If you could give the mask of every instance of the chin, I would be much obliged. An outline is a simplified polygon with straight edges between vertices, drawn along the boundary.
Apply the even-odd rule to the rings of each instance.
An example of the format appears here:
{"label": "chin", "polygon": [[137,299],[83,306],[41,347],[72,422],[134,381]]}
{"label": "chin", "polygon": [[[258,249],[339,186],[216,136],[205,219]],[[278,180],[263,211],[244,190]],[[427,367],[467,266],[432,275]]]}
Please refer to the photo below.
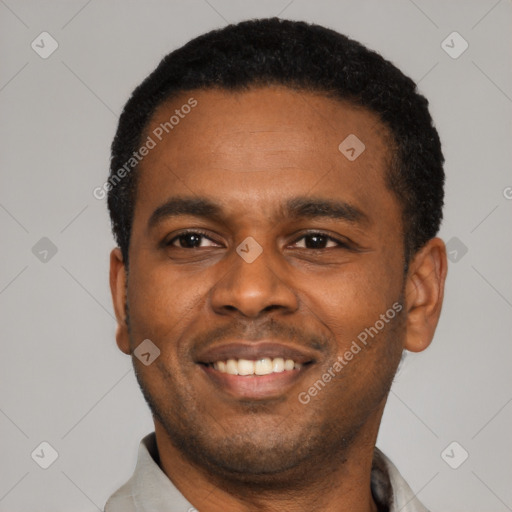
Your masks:
{"label": "chin", "polygon": [[215,466],[217,469],[235,476],[240,479],[247,479],[271,477],[288,472],[299,466],[308,456],[294,448],[288,449],[282,445],[277,448],[264,446],[253,442],[246,441],[239,445],[233,446],[233,443],[227,442],[220,446],[216,445],[214,449],[207,452],[203,450],[203,455],[210,466]]}
{"label": "chin", "polygon": [[229,481],[234,485],[238,483],[260,489],[287,488],[294,489],[300,480],[310,477],[311,465],[316,459],[332,455],[333,444],[346,445],[348,440],[336,434],[337,442],[326,442],[329,433],[317,425],[291,425],[287,422],[274,423],[263,425],[261,421],[249,426],[245,421],[243,425],[231,425],[225,428],[208,429],[206,423],[195,422],[194,428],[183,429],[183,425],[165,420],[162,424],[170,440],[183,456],[212,475],[216,475],[222,480]]}

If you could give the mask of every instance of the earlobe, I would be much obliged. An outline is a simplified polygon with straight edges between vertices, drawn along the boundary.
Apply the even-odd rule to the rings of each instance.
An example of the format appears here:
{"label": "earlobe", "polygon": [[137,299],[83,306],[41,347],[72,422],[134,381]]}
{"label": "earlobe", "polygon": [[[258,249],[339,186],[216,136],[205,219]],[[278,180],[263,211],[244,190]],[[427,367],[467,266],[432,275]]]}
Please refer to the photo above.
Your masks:
{"label": "earlobe", "polygon": [[447,261],[445,243],[439,238],[432,238],[415,255],[410,265],[406,282],[405,299],[407,317],[406,322],[406,338],[404,348],[413,352],[419,352],[425,350],[431,343],[440,316],[444,294],[444,288],[447,272]]}
{"label": "earlobe", "polygon": [[124,264],[122,254],[120,248],[115,248],[111,251],[110,258],[110,286],[113,304],[117,322],[116,335],[116,342],[121,351],[127,354],[131,354],[126,316],[126,281],[127,277],[126,272],[126,268]]}

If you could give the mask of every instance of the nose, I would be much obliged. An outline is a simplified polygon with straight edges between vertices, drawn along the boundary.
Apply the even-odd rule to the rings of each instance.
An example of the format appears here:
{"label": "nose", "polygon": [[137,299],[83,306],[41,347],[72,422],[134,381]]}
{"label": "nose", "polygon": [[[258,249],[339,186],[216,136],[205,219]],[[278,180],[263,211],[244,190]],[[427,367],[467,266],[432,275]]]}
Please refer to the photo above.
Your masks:
{"label": "nose", "polygon": [[254,260],[250,256],[250,252],[246,255],[242,252],[233,252],[230,259],[228,270],[216,284],[212,290],[210,299],[213,310],[218,314],[227,315],[235,315],[254,319],[266,312],[280,310],[284,313],[294,312],[298,306],[298,301],[295,293],[286,276],[286,269],[278,262],[279,255],[268,249],[263,248],[262,252]]}

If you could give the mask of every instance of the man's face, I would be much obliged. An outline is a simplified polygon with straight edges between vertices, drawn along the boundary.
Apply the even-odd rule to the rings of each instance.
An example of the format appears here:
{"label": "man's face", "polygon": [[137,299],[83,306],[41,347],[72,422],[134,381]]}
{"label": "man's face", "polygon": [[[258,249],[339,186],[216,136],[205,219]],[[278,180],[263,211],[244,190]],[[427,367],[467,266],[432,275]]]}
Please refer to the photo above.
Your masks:
{"label": "man's face", "polygon": [[[404,323],[400,313],[381,328],[382,316],[404,297],[404,245],[399,204],[384,182],[389,156],[385,129],[372,113],[320,95],[275,87],[236,93],[210,90],[185,93],[158,109],[142,141],[149,135],[158,143],[141,162],[130,248],[127,294],[130,334],[120,343],[128,353],[148,338],[160,349],[160,356],[147,367],[134,358],[138,380],[158,422],[173,444],[194,462],[225,472],[252,474],[288,471],[313,457],[325,457],[336,449],[349,446],[366,424],[375,436],[388,391],[403,349]],[[160,141],[152,133],[165,122],[192,97],[198,102]],[[353,162],[337,147],[352,133],[365,145],[365,149]],[[372,334],[348,362],[345,355],[361,333],[373,327]],[[210,207],[189,209],[186,202],[162,206],[175,199],[210,202]],[[304,394],[329,370],[332,378],[307,399]],[[260,360],[255,370],[266,375],[232,375],[251,371],[251,363],[236,363],[239,359]],[[332,367],[338,358],[346,362],[341,370]]]}

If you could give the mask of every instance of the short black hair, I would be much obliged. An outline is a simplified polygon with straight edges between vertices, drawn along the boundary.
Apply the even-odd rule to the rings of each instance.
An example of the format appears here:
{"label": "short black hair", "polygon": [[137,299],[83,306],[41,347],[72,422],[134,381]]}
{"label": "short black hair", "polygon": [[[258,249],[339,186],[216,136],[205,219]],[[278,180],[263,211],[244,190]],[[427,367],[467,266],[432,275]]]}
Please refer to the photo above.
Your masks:
{"label": "short black hair", "polygon": [[156,68],[133,92],[122,112],[112,147],[108,200],[113,233],[127,264],[137,185],[137,165],[119,180],[119,171],[140,147],[143,134],[155,111],[162,103],[180,93],[197,89],[218,89],[238,91],[257,86],[283,85],[295,89],[322,93],[367,109],[376,114],[389,131],[392,141],[392,155],[386,178],[388,186],[395,194],[402,210],[406,269],[411,256],[438,232],[442,218],[444,191],[444,159],[439,138],[428,109],[428,100],[418,93],[416,84],[382,56],[348,37],[328,28],[303,22],[271,18],[245,21],[201,35],[164,57]]}

